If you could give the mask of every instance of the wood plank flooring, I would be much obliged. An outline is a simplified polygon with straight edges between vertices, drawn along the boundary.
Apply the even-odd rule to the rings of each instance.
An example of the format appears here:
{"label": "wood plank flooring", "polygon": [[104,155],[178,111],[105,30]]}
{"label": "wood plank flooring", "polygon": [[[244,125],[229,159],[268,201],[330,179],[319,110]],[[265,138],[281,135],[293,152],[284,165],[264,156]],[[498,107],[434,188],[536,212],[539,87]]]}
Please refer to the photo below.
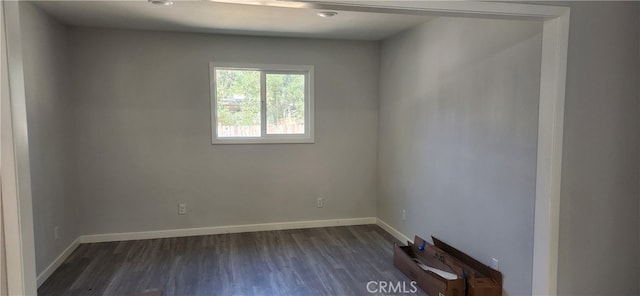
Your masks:
{"label": "wood plank flooring", "polygon": [[[392,245],[395,239],[376,225],[353,226],[244,233],[87,244],[82,244],[38,290],[39,295],[140,295],[220,295],[376,295],[368,292],[366,286],[369,281],[403,282],[409,290],[411,281],[394,267],[392,261]],[[427,295],[419,290],[417,295]]]}

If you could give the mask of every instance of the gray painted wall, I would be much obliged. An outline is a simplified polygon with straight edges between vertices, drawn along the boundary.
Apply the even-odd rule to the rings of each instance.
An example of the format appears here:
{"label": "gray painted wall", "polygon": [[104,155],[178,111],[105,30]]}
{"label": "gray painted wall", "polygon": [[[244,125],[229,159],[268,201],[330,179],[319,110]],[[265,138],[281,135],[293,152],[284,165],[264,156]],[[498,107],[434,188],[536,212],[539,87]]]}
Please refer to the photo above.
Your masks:
{"label": "gray painted wall", "polygon": [[639,11],[637,2],[618,3],[579,3],[563,3],[572,7],[568,62],[563,159],[558,290],[560,295],[638,295],[639,229],[639,187],[638,129],[640,116],[638,72],[640,68],[638,43]]}
{"label": "gray painted wall", "polygon": [[[504,287],[507,294],[526,295],[531,293],[537,135],[539,82],[541,54],[541,22],[533,22],[452,18],[438,18],[383,42],[381,50],[379,132],[379,168],[378,217],[405,234],[433,235],[461,249],[488,265],[493,257],[499,259],[505,282]],[[402,220],[402,209],[406,209],[406,221]]]}
{"label": "gray painted wall", "polygon": [[[73,182],[72,175],[74,157],[73,153],[75,145],[72,140],[72,103],[68,87],[68,51],[66,27],[49,17],[37,8],[26,2],[20,2],[21,27],[23,36],[23,53],[29,138],[34,226],[34,235],[36,251],[36,268],[38,273],[42,272],[79,234],[77,229],[76,206],[71,199]],[[54,233],[55,226],[59,226],[59,239],[55,240]]]}
{"label": "gray painted wall", "polygon": [[[70,33],[74,98],[78,192],[77,202],[82,209],[79,219],[82,234],[126,232],[243,224],[375,216],[378,68],[379,47],[377,42],[364,42],[253,37],[73,28]],[[254,63],[315,65],[315,144],[212,145],[210,136],[209,61]],[[180,201],[187,204],[188,215],[177,216],[177,205]],[[325,208],[316,208],[316,199],[321,194],[325,199]]]}

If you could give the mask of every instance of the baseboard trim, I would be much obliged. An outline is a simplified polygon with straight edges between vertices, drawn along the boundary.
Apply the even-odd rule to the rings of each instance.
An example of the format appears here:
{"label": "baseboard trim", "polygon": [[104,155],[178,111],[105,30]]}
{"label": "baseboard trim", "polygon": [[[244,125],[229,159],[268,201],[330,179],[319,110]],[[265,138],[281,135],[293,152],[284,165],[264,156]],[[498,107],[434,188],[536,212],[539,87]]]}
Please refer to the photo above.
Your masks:
{"label": "baseboard trim", "polygon": [[391,226],[389,224],[378,218],[376,218],[376,224],[400,241],[404,244],[408,241],[412,241],[414,240],[410,238]]}
{"label": "baseboard trim", "polygon": [[362,218],[332,219],[328,220],[297,221],[293,222],[285,222],[239,225],[208,227],[151,231],[101,234],[89,235],[83,235],[79,237],[80,243],[91,243],[120,241],[150,239],[191,236],[249,232],[278,230],[299,229],[338,226],[376,224],[378,218],[372,217],[364,217]]}
{"label": "baseboard trim", "polygon": [[64,262],[76,249],[80,244],[80,238],[76,238],[70,245],[46,268],[38,275],[36,279],[37,287],[39,287],[53,274],[55,270],[61,266]]}

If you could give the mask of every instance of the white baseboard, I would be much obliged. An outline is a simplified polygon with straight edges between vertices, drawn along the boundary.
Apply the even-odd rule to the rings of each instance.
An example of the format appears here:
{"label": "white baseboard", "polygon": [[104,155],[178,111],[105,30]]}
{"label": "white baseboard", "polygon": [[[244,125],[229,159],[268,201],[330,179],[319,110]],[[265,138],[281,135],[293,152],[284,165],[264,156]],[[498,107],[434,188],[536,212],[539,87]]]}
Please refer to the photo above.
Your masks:
{"label": "white baseboard", "polygon": [[71,255],[80,244],[80,238],[78,238],[72,242],[54,261],[37,276],[36,283],[37,281],[37,287],[40,287],[53,273],[59,266],[63,264],[66,259]]}
{"label": "white baseboard", "polygon": [[80,243],[88,243],[120,241],[165,238],[191,236],[249,232],[277,230],[297,229],[353,225],[376,224],[377,218],[373,217],[366,217],[362,218],[355,218],[307,221],[284,222],[255,224],[208,227],[181,229],[120,233],[85,235],[80,236]]}
{"label": "white baseboard", "polygon": [[389,225],[389,224],[378,218],[376,220],[376,224],[400,241],[404,244],[408,241],[414,242],[413,241],[413,239],[411,239],[396,229]]}

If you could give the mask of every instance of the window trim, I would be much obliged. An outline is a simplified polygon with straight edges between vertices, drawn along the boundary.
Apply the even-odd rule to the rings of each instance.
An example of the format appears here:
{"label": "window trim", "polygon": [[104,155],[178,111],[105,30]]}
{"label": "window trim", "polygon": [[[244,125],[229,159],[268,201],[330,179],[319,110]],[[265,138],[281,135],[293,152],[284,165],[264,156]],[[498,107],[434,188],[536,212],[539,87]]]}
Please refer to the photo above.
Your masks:
{"label": "window trim", "polygon": [[[289,65],[267,64],[225,63],[210,62],[209,68],[210,98],[210,116],[211,137],[212,144],[252,144],[315,143],[314,124],[314,66],[310,65]],[[217,112],[216,69],[220,68],[231,70],[243,70],[260,71],[260,80],[261,88],[260,92],[261,110],[261,137],[217,137]],[[305,75],[305,134],[266,134],[267,125],[266,120],[266,74],[301,74]]]}

